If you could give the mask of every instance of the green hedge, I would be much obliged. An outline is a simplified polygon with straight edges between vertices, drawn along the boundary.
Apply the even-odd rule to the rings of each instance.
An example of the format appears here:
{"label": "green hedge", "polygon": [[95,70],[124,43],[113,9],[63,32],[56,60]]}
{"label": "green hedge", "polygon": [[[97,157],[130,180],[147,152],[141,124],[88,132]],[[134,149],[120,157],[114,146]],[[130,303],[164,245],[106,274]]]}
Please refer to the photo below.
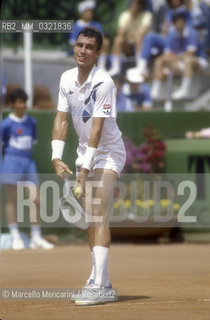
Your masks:
{"label": "green hedge", "polygon": [[[170,144],[168,139],[183,138],[187,130],[198,130],[202,128],[210,126],[210,112],[205,111],[193,112],[179,112],[174,111],[169,113],[162,111],[164,112],[150,112],[128,113],[118,113],[118,124],[124,136],[128,136],[130,138],[137,144],[141,143],[143,140],[142,130],[148,123],[152,123],[160,132],[163,139],[167,139]],[[53,173],[53,168],[50,160],[51,156],[51,134],[56,111],[32,110],[27,112],[36,118],[38,130],[38,143],[35,147],[34,153],[39,173]],[[70,115],[69,118],[69,127],[64,155],[64,159],[74,171],[74,164],[76,157],[76,150],[78,142],[78,139],[74,131]],[[8,110],[4,110],[3,114],[4,118],[8,114]],[[179,149],[178,144],[176,149]]]}

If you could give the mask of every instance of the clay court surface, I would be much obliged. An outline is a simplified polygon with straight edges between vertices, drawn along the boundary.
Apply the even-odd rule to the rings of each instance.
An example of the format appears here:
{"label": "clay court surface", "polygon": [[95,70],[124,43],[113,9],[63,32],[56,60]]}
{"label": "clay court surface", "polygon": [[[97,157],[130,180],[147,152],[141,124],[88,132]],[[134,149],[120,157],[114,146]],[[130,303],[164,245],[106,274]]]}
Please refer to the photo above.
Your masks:
{"label": "clay court surface", "polygon": [[[119,244],[113,244],[110,253],[111,267],[111,275],[113,287],[119,289],[119,302],[89,307],[78,307],[66,300],[60,300],[0,301],[0,320],[40,320],[101,319],[113,319],[166,320],[210,320],[210,244],[190,244],[145,245]],[[3,251],[0,256],[1,288],[78,288],[82,286],[89,274],[90,268],[90,260],[87,244],[75,245],[58,246],[52,251],[39,251],[26,250],[21,252]]]}

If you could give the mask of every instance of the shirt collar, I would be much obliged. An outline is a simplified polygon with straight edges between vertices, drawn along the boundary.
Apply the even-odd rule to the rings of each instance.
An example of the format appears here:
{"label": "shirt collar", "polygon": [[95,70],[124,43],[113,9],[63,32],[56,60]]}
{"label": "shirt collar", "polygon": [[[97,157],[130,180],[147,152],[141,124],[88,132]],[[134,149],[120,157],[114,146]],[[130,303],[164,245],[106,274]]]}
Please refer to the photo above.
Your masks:
{"label": "shirt collar", "polygon": [[75,84],[79,87],[82,87],[88,85],[86,84],[90,84],[94,75],[97,70],[97,67],[94,65],[90,72],[86,81],[81,85],[79,84],[78,79],[78,67],[77,70],[76,76],[75,80]]}
{"label": "shirt collar", "polygon": [[26,121],[27,117],[26,115],[25,115],[21,118],[18,117],[12,113],[9,114],[10,119],[11,119],[16,122],[21,123]]}
{"label": "shirt collar", "polygon": [[188,26],[185,26],[184,30],[181,36],[180,35],[175,28],[175,31],[176,33],[179,38],[184,38],[182,37],[187,38],[189,35],[190,31]]}
{"label": "shirt collar", "polygon": [[183,34],[184,37],[188,37],[190,32],[189,27],[185,26]]}

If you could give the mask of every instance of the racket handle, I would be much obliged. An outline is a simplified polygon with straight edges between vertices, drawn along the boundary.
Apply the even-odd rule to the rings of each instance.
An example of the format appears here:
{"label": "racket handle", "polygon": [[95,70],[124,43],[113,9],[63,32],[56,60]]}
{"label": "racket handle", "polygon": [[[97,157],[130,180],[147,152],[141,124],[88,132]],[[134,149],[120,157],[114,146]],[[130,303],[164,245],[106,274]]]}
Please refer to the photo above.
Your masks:
{"label": "racket handle", "polygon": [[66,177],[63,179],[65,184],[66,183],[69,181],[69,180],[70,179]]}

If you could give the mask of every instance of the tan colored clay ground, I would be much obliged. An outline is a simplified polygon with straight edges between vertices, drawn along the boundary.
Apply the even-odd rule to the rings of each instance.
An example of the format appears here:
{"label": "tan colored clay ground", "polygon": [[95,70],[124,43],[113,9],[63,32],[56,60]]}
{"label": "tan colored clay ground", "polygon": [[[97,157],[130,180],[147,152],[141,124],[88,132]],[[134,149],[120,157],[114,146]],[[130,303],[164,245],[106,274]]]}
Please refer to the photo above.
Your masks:
{"label": "tan colored clay ground", "polygon": [[[111,267],[111,274],[113,286],[119,290],[119,302],[99,306],[87,307],[78,307],[66,300],[4,301],[0,301],[0,320],[72,320],[101,319],[162,320],[210,320],[210,245],[183,244],[169,245],[140,245],[114,244],[111,249],[110,255]],[[26,250],[22,252],[5,251],[0,254],[0,262],[1,288],[15,287],[20,288],[77,288],[83,285],[90,271],[90,261],[87,245],[70,245],[57,247],[52,251],[38,251]]]}

